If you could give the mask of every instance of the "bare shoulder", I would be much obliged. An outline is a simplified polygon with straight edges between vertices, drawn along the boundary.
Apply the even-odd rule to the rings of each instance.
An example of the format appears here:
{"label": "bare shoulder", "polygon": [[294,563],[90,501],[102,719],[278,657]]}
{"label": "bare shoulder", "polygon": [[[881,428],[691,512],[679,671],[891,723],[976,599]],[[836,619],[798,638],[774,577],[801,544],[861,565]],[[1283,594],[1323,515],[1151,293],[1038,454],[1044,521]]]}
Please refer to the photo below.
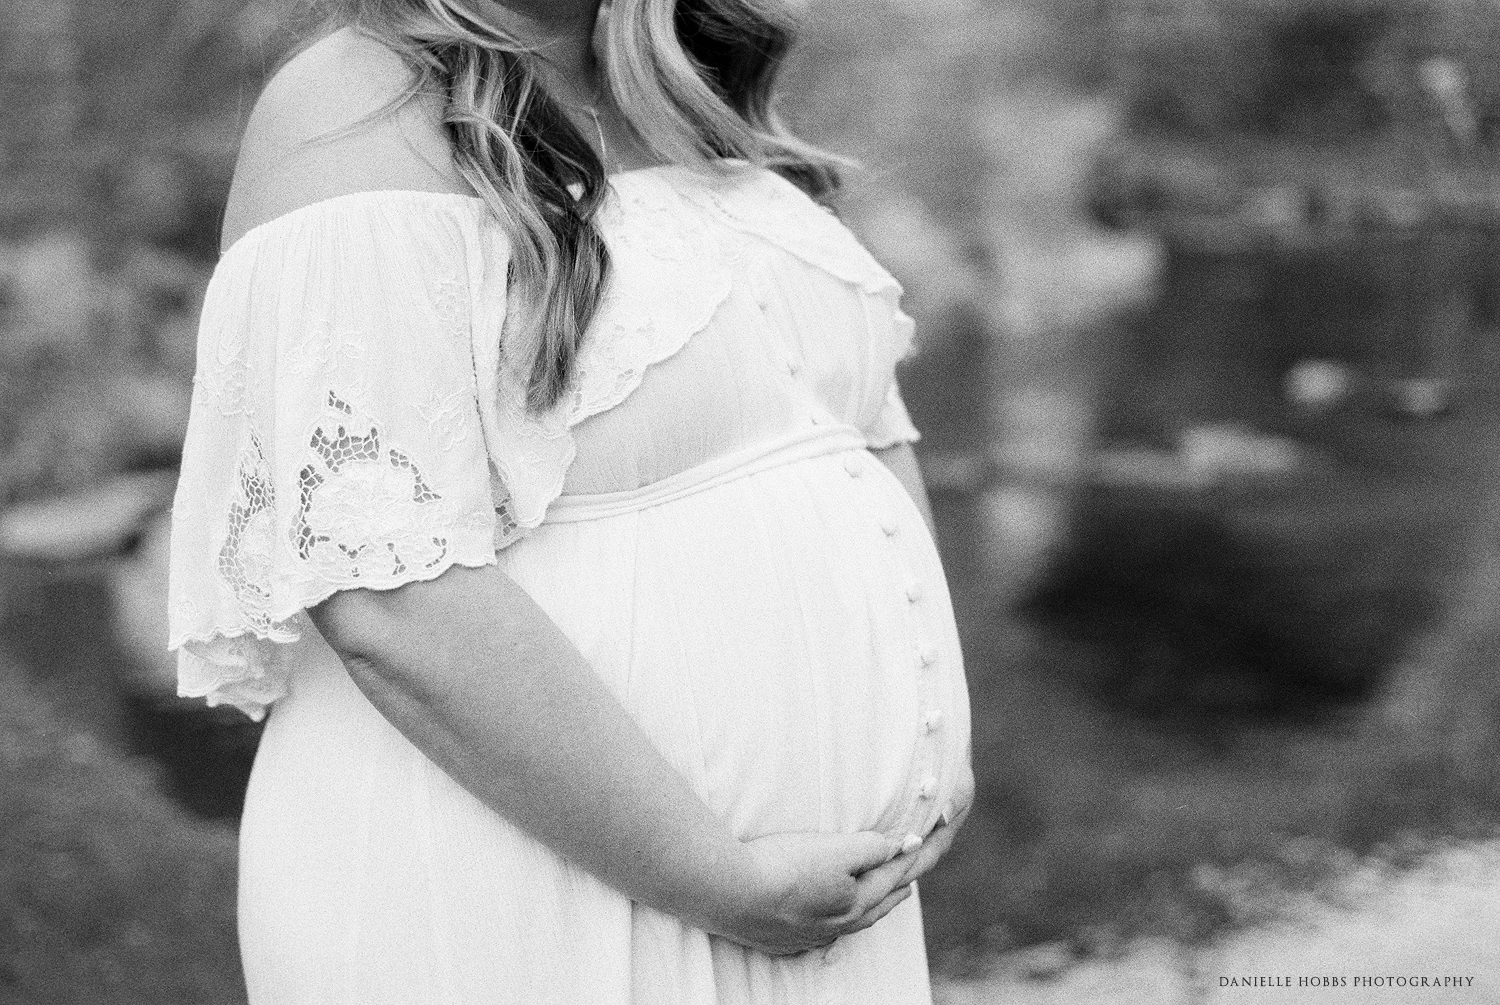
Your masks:
{"label": "bare shoulder", "polygon": [[319,40],[288,61],[265,86],[250,116],[242,141],[221,234],[221,246],[226,248],[249,229],[306,205],[353,192],[389,189],[465,192],[469,190],[455,167],[441,123],[441,99],[435,95],[411,93],[415,76],[399,56],[377,41],[345,27]]}

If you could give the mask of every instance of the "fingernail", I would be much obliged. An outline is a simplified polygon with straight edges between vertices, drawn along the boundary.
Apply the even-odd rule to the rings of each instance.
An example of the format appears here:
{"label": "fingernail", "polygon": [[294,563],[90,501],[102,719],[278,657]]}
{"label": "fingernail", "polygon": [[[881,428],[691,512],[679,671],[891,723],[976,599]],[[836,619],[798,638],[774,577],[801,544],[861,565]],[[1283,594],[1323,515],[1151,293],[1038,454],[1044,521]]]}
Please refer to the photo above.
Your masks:
{"label": "fingernail", "polygon": [[903,840],[900,847],[901,854],[910,853],[920,848],[923,842],[922,837],[914,833],[909,833]]}

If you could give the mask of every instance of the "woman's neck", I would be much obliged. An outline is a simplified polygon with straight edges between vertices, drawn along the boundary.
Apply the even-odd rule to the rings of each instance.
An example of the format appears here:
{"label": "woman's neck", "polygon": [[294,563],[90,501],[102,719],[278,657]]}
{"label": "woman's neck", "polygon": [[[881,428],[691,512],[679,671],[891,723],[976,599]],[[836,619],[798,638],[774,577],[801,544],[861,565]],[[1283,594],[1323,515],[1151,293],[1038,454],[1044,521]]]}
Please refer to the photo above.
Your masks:
{"label": "woman's neck", "polygon": [[545,58],[545,65],[549,70],[545,85],[567,107],[578,128],[592,141],[597,137],[598,153],[607,171],[624,170],[656,163],[650,150],[641,145],[640,139],[610,98],[593,46],[602,0],[479,0],[477,9],[515,39],[533,47]]}
{"label": "woman's neck", "polygon": [[609,96],[594,49],[594,39],[603,0],[476,0],[476,11],[488,17],[514,39],[531,46],[543,57],[548,70],[546,86],[565,105],[580,131],[592,141],[597,137],[598,153],[607,171],[626,170],[656,162]]}
{"label": "woman's neck", "polygon": [[585,103],[597,92],[598,68],[591,45],[601,0],[478,0],[477,9],[514,38],[534,47],[557,77],[550,85],[563,91],[562,98],[573,98]]}

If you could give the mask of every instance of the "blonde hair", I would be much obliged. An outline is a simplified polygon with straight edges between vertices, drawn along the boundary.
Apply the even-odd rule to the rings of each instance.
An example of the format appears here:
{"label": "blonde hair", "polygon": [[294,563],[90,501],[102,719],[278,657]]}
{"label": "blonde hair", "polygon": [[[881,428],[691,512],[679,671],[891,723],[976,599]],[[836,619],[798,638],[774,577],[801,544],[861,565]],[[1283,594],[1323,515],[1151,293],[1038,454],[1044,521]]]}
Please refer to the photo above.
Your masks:
{"label": "blonde hair", "polygon": [[[607,170],[594,149],[543,85],[542,56],[477,13],[467,0],[331,0],[333,18],[379,40],[401,56],[417,75],[409,94],[436,90],[445,100],[444,122],[458,169],[506,229],[511,243],[511,310],[501,359],[525,382],[527,407],[538,411],[554,406],[567,391],[584,332],[597,310],[610,269],[609,253],[594,221],[606,195]],[[842,161],[793,138],[770,107],[776,76],[795,35],[795,18],[786,0],[614,0],[605,27],[602,56],[609,94],[644,147],[659,161],[719,169],[724,159],[740,159],[776,170],[818,199],[837,189]]]}

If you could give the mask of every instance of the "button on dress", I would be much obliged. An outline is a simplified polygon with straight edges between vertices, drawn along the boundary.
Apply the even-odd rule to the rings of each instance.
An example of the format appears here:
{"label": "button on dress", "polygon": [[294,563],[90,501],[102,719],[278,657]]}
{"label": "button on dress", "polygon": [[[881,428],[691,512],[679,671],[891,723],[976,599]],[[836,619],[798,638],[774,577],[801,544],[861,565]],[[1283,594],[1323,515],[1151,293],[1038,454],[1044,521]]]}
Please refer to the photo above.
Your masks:
{"label": "button on dress", "polygon": [[930,1001],[917,897],[827,951],[771,958],[633,902],[536,842],[461,788],[390,726],[357,689],[304,611],[342,588],[388,589],[463,566],[500,565],[562,629],[670,763],[741,839],[784,831],[882,831],[913,847],[952,811],[968,783],[969,713],[958,641],[942,568],[916,504],[870,450],[916,440],[893,373],[912,343],[896,284],[834,217],[778,175],[743,164],[710,172],[672,166],[615,174],[598,223],[614,263],[601,307],[585,338],[574,386],[554,410],[529,414],[513,361],[528,354],[506,338],[508,241],[477,198],[400,190],[357,193],[306,206],[252,230],[223,255],[204,299],[192,414],[174,509],[170,617],[182,693],[270,715],[252,775],[241,828],[240,935],[250,1003],[674,1003],[925,1003]]}

